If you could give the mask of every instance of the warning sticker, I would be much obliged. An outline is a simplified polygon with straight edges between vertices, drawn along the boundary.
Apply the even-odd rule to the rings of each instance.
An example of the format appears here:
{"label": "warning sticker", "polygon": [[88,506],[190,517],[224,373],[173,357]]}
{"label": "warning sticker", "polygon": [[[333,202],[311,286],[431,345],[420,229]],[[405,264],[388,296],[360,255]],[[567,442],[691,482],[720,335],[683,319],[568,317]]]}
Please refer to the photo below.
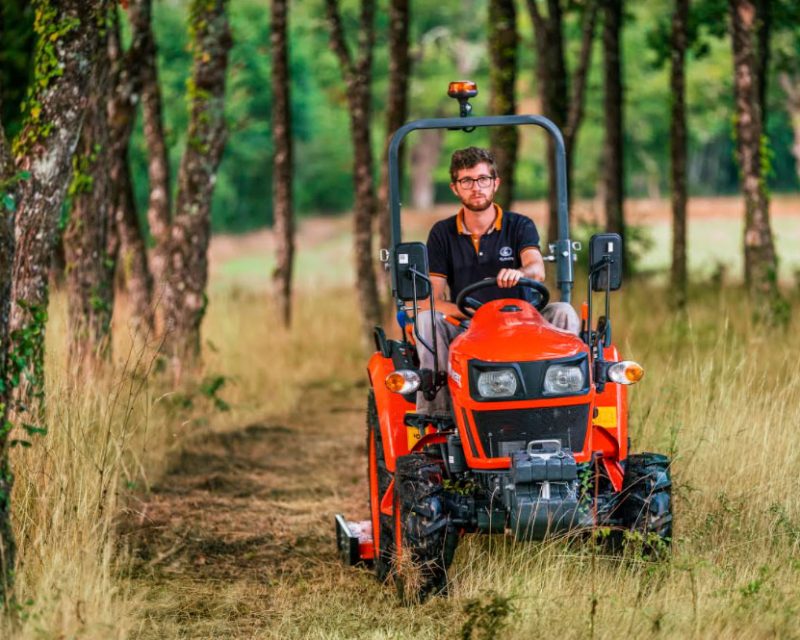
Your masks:
{"label": "warning sticker", "polygon": [[409,254],[399,254],[398,257],[398,263],[401,264],[408,264],[409,262]]}

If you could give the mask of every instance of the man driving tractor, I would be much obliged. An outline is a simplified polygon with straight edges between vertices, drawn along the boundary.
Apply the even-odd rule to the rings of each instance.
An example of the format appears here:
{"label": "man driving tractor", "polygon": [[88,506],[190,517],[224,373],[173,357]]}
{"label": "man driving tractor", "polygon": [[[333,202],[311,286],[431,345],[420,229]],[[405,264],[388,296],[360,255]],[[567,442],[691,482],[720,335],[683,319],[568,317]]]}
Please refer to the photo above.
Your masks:
{"label": "man driving tractor", "polygon": [[[470,147],[454,152],[450,165],[451,189],[462,205],[456,215],[436,223],[431,229],[427,243],[432,291],[436,313],[431,319],[430,302],[422,303],[417,325],[421,336],[429,345],[433,339],[432,319],[436,324],[436,332],[439,370],[447,370],[449,344],[464,328],[460,321],[466,318],[453,301],[465,286],[487,278],[495,278],[497,286],[473,294],[480,303],[503,298],[529,299],[529,289],[516,286],[521,277],[543,282],[545,278],[544,262],[539,247],[540,238],[535,224],[525,216],[501,209],[493,200],[501,182],[492,152],[483,148]],[[581,322],[573,307],[564,301],[547,304],[541,314],[556,328],[578,335]],[[447,415],[450,410],[449,394],[445,386],[432,401],[426,400],[421,392],[417,394],[417,412],[426,415]],[[419,345],[420,368],[434,369],[434,355],[430,350]]]}

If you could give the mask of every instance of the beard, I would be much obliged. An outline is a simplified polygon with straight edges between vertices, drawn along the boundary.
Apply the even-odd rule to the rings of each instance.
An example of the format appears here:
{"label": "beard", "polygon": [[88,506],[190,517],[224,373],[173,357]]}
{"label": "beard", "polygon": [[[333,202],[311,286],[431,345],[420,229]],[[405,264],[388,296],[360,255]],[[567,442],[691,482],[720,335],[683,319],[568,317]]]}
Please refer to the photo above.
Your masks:
{"label": "beard", "polygon": [[492,202],[492,198],[481,194],[480,197],[474,198],[475,197],[465,198],[461,198],[462,205],[471,211],[476,212],[482,212],[491,206]]}

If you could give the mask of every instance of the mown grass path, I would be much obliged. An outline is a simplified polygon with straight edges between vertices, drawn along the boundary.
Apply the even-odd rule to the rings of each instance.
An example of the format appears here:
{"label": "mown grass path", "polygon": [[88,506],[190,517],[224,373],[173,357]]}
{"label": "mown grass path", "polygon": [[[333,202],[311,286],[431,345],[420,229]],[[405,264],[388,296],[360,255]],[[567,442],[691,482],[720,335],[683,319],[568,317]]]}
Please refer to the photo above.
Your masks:
{"label": "mown grass path", "polygon": [[302,596],[302,583],[343,572],[335,553],[333,514],[340,511],[362,518],[366,515],[363,388],[327,383],[310,385],[298,410],[284,420],[267,420],[223,433],[208,433],[194,438],[176,457],[164,479],[132,509],[124,527],[134,553],[133,577],[151,593],[140,638],[182,637],[269,637],[275,630],[270,627],[294,605],[289,601]]}

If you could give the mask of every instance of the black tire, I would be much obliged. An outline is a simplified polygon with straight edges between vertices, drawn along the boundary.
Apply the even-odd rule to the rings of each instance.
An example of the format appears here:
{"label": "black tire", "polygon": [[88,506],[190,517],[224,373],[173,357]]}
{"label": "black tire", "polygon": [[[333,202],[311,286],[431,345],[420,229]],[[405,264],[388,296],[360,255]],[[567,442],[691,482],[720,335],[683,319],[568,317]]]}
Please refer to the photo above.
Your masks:
{"label": "black tire", "polygon": [[[395,536],[393,519],[391,515],[380,514],[380,501],[390,486],[393,476],[387,469],[374,393],[370,391],[368,399],[367,416],[368,486],[370,490],[370,514],[373,525],[373,538],[378,544],[373,562],[373,567],[377,578],[382,582],[387,580],[391,576],[395,554]],[[377,495],[372,496],[373,474],[376,474]],[[378,527],[375,531],[375,511],[377,512]]]}
{"label": "black tire", "polygon": [[626,528],[637,535],[636,539],[640,538],[645,552],[651,554],[658,554],[668,549],[671,544],[673,531],[670,461],[666,456],[652,452],[627,456],[620,509],[620,514]]}
{"label": "black tire", "polygon": [[401,601],[406,604],[420,603],[426,600],[429,596],[445,592],[447,588],[447,572],[453,560],[459,536],[444,510],[441,461],[423,453],[414,453],[397,458],[394,504],[396,539],[395,548],[400,550],[396,558],[395,579]]}

